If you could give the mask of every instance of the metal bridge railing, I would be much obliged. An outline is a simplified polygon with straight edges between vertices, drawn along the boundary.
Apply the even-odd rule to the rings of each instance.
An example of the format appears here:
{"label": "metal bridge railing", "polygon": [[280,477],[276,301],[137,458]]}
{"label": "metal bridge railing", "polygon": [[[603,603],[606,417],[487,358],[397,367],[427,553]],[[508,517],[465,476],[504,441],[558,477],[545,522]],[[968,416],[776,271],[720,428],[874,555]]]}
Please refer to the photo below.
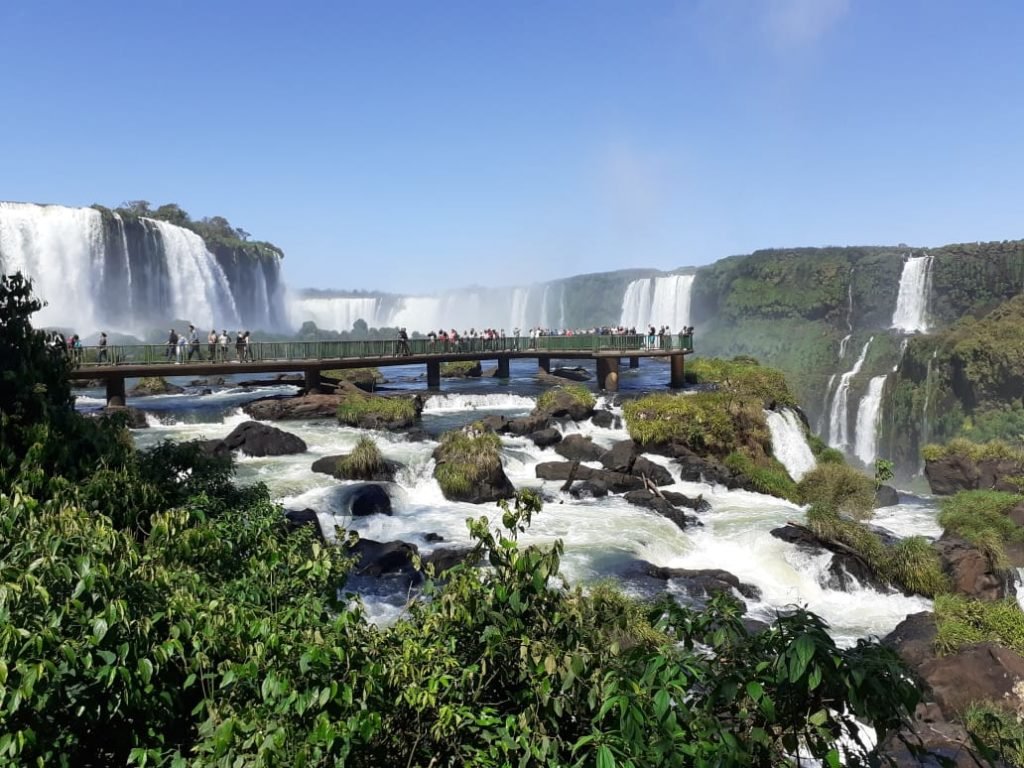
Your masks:
{"label": "metal bridge railing", "polygon": [[504,353],[555,355],[561,352],[621,352],[623,356],[647,350],[678,350],[691,352],[693,348],[692,333],[651,338],[641,335],[592,335],[484,338],[465,338],[455,342],[419,338],[407,340],[315,341],[271,341],[253,342],[241,347],[232,342],[225,346],[208,344],[171,346],[167,344],[89,346],[68,350],[68,354],[79,367],[111,365],[152,365],[197,362],[264,362],[315,361],[331,359],[364,360],[371,366],[374,360],[416,355],[438,355]]}

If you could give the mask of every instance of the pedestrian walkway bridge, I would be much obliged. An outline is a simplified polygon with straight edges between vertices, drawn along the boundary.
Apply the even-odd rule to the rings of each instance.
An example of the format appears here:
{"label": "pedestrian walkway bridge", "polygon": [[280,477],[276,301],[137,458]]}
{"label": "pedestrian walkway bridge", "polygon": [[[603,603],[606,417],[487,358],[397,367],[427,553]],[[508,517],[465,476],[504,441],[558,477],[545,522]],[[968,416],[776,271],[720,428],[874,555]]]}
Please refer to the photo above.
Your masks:
{"label": "pedestrian walkway bridge", "polygon": [[106,347],[85,347],[75,351],[76,363],[70,377],[79,380],[102,380],[106,383],[107,402],[111,405],[124,405],[126,378],[157,376],[202,376],[241,373],[270,373],[303,372],[307,390],[315,390],[320,384],[321,371],[329,370],[421,364],[426,366],[428,388],[440,387],[440,364],[448,362],[496,360],[498,378],[508,378],[510,359],[537,358],[539,368],[549,372],[551,359],[596,359],[599,386],[608,391],[617,391],[620,358],[628,358],[631,367],[637,367],[640,357],[669,358],[670,387],[683,387],[685,355],[693,353],[693,334],[655,337],[653,344],[643,335],[601,335],[545,336],[534,338],[464,339],[457,343],[420,339],[407,340],[249,342],[240,358],[233,343],[226,348],[204,343],[198,346],[174,347],[167,345],[110,345]]}

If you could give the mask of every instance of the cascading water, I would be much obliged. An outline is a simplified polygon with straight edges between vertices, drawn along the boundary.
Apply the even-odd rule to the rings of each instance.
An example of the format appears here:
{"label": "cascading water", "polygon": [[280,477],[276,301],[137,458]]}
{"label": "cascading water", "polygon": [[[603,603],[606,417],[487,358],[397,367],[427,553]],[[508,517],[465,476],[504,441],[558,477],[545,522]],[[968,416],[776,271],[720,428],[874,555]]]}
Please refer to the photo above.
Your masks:
{"label": "cascading water", "polygon": [[844,451],[849,448],[848,416],[849,394],[850,382],[860,371],[864,363],[869,348],[874,337],[872,335],[864,345],[859,356],[850,370],[840,376],[832,402],[829,425],[828,445]]}
{"label": "cascading water", "polygon": [[620,321],[620,326],[644,329],[652,325],[659,327],[666,325],[674,332],[689,324],[691,297],[695,274],[645,278],[633,281],[627,286],[623,299]]}
{"label": "cascading water", "polygon": [[797,481],[801,480],[805,474],[815,468],[816,460],[807,442],[802,423],[798,415],[792,409],[786,408],[781,411],[764,411],[771,436],[773,454],[783,465],[792,478]]}
{"label": "cascading water", "polygon": [[352,329],[357,320],[363,320],[370,328],[389,327],[388,319],[382,309],[383,299],[379,297],[332,297],[328,298],[306,297],[293,302],[291,309],[292,324],[297,327],[308,320],[314,322],[318,328],[339,331],[348,331]]}
{"label": "cascading water", "polygon": [[168,223],[145,218],[126,220],[116,214],[93,209],[0,202],[0,273],[20,271],[33,280],[35,291],[48,304],[34,320],[41,325],[71,328],[82,334],[104,329],[138,333],[175,319],[187,320],[205,328],[219,327],[271,329],[285,326],[279,278],[279,263],[277,257],[249,258],[227,248],[221,261],[194,232]]}
{"label": "cascading water", "polygon": [[891,327],[904,333],[927,332],[927,312],[931,286],[931,272],[933,257],[929,255],[917,257],[910,257],[904,263],[899,285],[896,307],[893,316]]}
{"label": "cascading water", "polygon": [[883,391],[887,378],[886,374],[871,378],[866,392],[859,403],[856,422],[854,454],[864,465],[869,466],[875,461],[877,454],[878,431]]}

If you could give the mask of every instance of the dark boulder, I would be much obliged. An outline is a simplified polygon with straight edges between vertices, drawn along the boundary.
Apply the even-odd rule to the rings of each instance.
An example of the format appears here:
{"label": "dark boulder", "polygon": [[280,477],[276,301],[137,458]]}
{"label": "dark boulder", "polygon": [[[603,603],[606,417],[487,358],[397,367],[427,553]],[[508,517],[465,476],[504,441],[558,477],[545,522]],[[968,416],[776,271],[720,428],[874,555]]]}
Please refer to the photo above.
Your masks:
{"label": "dark boulder", "polygon": [[816,554],[827,551],[833,554],[822,586],[827,588],[848,591],[859,585],[871,588],[881,592],[890,592],[889,585],[877,575],[865,560],[848,548],[818,537],[809,528],[788,524],[771,530],[770,535]]}
{"label": "dark boulder", "polygon": [[937,629],[934,613],[925,611],[909,615],[902,621],[882,640],[882,644],[895,650],[906,664],[913,669],[918,669],[925,661],[935,657],[934,647],[937,634]]}
{"label": "dark boulder", "polygon": [[108,418],[115,418],[124,419],[125,426],[134,429],[148,428],[149,424],[144,411],[130,406],[115,406],[109,405],[95,411],[89,412],[90,417],[107,419]]}
{"label": "dark boulder", "polygon": [[433,565],[436,576],[464,562],[470,562],[474,552],[474,547],[449,547],[439,548],[427,555],[423,556],[422,561],[424,565]]}
{"label": "dark boulder", "polygon": [[718,593],[737,594],[752,600],[760,600],[761,592],[757,586],[743,582],[736,575],[721,569],[693,569],[660,567],[645,562],[640,562],[646,574],[656,579],[677,581],[686,593],[692,597],[706,598]]}
{"label": "dark boulder", "polygon": [[412,427],[402,433],[406,442],[424,442],[432,439],[431,435],[421,428],[417,427]]}
{"label": "dark boulder", "polygon": [[954,592],[981,600],[997,600],[1014,595],[1016,591],[1008,574],[998,571],[986,554],[965,540],[949,534],[944,535],[932,545],[939,554],[944,572],[949,576]]}
{"label": "dark boulder", "polygon": [[537,447],[542,448],[548,447],[556,444],[563,440],[562,433],[558,430],[550,427],[530,434],[528,437]]}
{"label": "dark boulder", "polygon": [[342,462],[347,458],[348,454],[330,455],[316,460],[310,467],[313,472],[329,475],[338,479],[347,480],[357,480],[387,482],[393,481],[395,475],[402,465],[396,462],[385,459],[382,464],[368,472],[347,471]]}
{"label": "dark boulder", "polygon": [[555,451],[560,455],[572,461],[596,461],[605,453],[605,449],[595,444],[591,438],[576,434],[571,434],[560,441],[555,447]]}
{"label": "dark boulder", "polygon": [[622,419],[609,410],[606,409],[596,410],[590,421],[596,426],[607,429],[620,429],[622,426]]}
{"label": "dark boulder", "polygon": [[392,507],[390,498],[386,490],[380,485],[369,483],[354,484],[339,486],[340,506],[343,514],[347,514],[355,517],[361,517],[379,514],[392,515]]}
{"label": "dark boulder", "polygon": [[413,565],[412,557],[418,553],[417,547],[413,544],[398,540],[389,542],[380,542],[369,539],[360,538],[349,547],[351,553],[356,558],[355,569],[358,574],[376,577],[393,577],[397,576],[419,582],[420,575]]}
{"label": "dark boulder", "polygon": [[442,365],[440,374],[442,378],[460,379],[465,378],[477,378],[481,377],[483,373],[481,365],[479,361],[473,361],[468,365],[459,363],[449,366]]}
{"label": "dark boulder", "polygon": [[[432,452],[435,462],[434,477],[438,480],[446,499],[477,504],[488,503],[513,497],[516,490],[505,473],[499,455],[489,450],[482,450],[477,453],[465,452],[456,445],[444,441]],[[462,482],[448,482],[446,478],[461,477]]]}
{"label": "dark boulder", "polygon": [[139,379],[137,384],[127,394],[132,397],[173,394],[180,394],[186,392],[183,387],[167,382],[163,377],[144,377]]}
{"label": "dark boulder", "polygon": [[588,381],[592,378],[591,374],[584,367],[559,367],[551,370],[550,375],[556,377],[570,380],[580,382]]}
{"label": "dark boulder", "polygon": [[1024,658],[1009,649],[990,643],[979,643],[963,647],[957,653],[926,659],[918,669],[919,675],[929,688],[933,699],[947,720],[955,719],[973,703],[984,701],[1004,701],[1014,696],[1013,687],[1019,681],[1024,680]]}
{"label": "dark boulder", "polygon": [[423,537],[425,542],[430,543],[437,543],[445,541],[445,537],[435,532],[427,532]]}
{"label": "dark boulder", "polygon": [[595,479],[591,479],[573,485],[569,492],[574,498],[584,499],[589,498],[600,498],[608,496],[608,487],[602,481]]}
{"label": "dark boulder", "polygon": [[980,473],[977,464],[966,456],[952,455],[935,460],[926,461],[925,474],[933,493],[940,495],[951,495],[963,490],[974,490],[979,488]]}
{"label": "dark boulder", "polygon": [[560,388],[554,388],[549,394],[551,395],[545,408],[541,413],[545,416],[557,418],[569,418],[575,421],[581,421],[590,418],[594,412],[594,406],[583,403],[573,392]]}
{"label": "dark boulder", "polygon": [[635,476],[645,477],[657,486],[671,485],[674,481],[669,471],[664,467],[651,461],[644,457],[640,457],[634,462],[631,473]]}
{"label": "dark boulder", "polygon": [[875,508],[882,508],[892,506],[899,504],[899,496],[897,491],[889,485],[881,485],[876,489]]}
{"label": "dark boulder", "polygon": [[320,540],[324,541],[323,531],[322,531],[317,513],[312,509],[307,508],[302,510],[284,510],[285,521],[289,532],[295,531],[305,526],[312,526]]}
{"label": "dark boulder", "polygon": [[[643,481],[637,477],[579,465],[575,469],[574,479],[581,481],[598,481],[613,493],[622,493],[643,488]],[[566,461],[562,462],[543,462],[537,465],[535,472],[538,479],[564,482],[572,475],[575,462]]]}
{"label": "dark boulder", "polygon": [[695,524],[700,525],[699,521],[692,517],[688,516],[679,508],[666,498],[658,496],[647,489],[628,491],[623,498],[632,504],[652,510],[673,522],[682,530]]}
{"label": "dark boulder", "polygon": [[222,442],[225,449],[232,451],[239,450],[250,456],[274,456],[295,454],[305,452],[308,448],[302,439],[292,434],[271,426],[254,421],[248,421],[237,426]]}
{"label": "dark boulder", "polygon": [[242,407],[243,412],[255,419],[265,421],[335,419],[341,399],[338,394],[308,394],[296,396],[277,396],[251,401]]}
{"label": "dark boulder", "polygon": [[639,447],[633,440],[624,440],[614,443],[600,458],[601,463],[606,469],[627,474],[632,473],[634,463],[642,455]]}
{"label": "dark boulder", "polygon": [[508,420],[505,425],[504,431],[517,436],[525,436],[538,431],[548,428],[550,425],[550,418],[545,414],[538,413],[534,412],[526,416]]}
{"label": "dark boulder", "polygon": [[711,504],[705,500],[702,495],[692,498],[680,493],[669,491],[662,491],[662,496],[675,506],[680,507],[687,508],[700,513],[711,512]]}
{"label": "dark boulder", "polygon": [[485,430],[494,432],[500,434],[507,432],[508,430],[509,419],[503,415],[492,414],[483,417],[478,422]]}

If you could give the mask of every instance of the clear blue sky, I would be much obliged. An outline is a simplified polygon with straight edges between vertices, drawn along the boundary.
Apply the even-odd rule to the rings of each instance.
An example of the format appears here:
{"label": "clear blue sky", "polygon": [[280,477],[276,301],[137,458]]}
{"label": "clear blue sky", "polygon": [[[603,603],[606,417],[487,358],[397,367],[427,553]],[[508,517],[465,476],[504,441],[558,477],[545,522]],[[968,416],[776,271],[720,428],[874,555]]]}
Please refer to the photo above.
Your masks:
{"label": "clear blue sky", "polygon": [[522,283],[583,272],[642,266],[672,269],[769,246],[896,243],[925,244],[1024,237],[1024,3],[1014,0],[694,0],[544,0],[297,2],[242,0],[84,3],[77,0],[8,0],[0,4],[0,143],[0,198],[81,205],[137,199],[178,203],[197,216],[219,214],[286,249],[285,278],[295,287],[382,288],[412,292],[470,284]]}

